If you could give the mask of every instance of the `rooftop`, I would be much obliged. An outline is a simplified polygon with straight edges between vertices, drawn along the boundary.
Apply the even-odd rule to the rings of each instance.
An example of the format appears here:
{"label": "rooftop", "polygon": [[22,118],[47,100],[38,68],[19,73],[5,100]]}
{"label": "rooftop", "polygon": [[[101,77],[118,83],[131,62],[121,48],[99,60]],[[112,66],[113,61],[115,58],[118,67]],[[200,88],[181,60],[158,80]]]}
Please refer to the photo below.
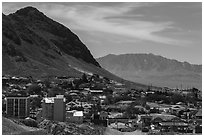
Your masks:
{"label": "rooftop", "polygon": [[71,110],[73,111],[65,111],[68,113],[72,113],[74,117],[75,116],[76,117],[83,116],[83,111]]}
{"label": "rooftop", "polygon": [[74,116],[83,116],[83,111],[75,111],[73,115]]}
{"label": "rooftop", "polygon": [[163,122],[159,123],[161,126],[188,126],[188,124],[183,122]]}
{"label": "rooftop", "polygon": [[46,104],[47,103],[54,103],[54,97],[49,97],[51,98],[44,98]]}

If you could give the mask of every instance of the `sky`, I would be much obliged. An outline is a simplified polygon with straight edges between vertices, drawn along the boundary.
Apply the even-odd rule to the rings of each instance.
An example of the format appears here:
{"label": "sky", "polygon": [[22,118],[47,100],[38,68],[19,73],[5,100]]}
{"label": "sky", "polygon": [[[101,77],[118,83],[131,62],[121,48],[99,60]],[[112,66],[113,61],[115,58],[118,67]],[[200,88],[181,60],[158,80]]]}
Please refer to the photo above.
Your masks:
{"label": "sky", "polygon": [[10,3],[4,3],[2,5],[2,12],[7,15],[14,12],[19,9],[28,6],[32,6],[36,8],[47,16],[71,29],[71,31],[78,35],[81,40],[89,49],[94,57],[96,58],[104,56],[108,54],[145,53],[151,53],[171,59],[175,59],[179,61],[186,61],[193,64],[202,64],[202,2],[162,2],[158,3],[154,2],[127,2],[129,3],[121,2],[89,2],[85,3],[79,2],[73,3],[75,2],[41,3]]}

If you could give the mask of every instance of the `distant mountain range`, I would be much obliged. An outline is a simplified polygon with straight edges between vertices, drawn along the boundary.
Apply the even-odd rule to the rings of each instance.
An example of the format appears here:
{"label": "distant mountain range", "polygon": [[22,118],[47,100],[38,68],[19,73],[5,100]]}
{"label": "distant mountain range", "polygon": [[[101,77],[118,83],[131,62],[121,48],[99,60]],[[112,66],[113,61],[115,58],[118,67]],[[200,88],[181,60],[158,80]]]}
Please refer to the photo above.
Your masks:
{"label": "distant mountain range", "polygon": [[159,56],[152,54],[128,54],[116,55],[110,54],[108,55],[97,59],[97,60],[102,67],[114,74],[125,79],[145,84],[159,86],[164,87],[164,86],[181,88],[186,88],[195,87],[201,89],[202,89],[202,65],[194,65],[187,62],[180,62],[176,60],[168,59],[161,56]]}
{"label": "distant mountain range", "polygon": [[42,77],[53,76],[72,76],[77,77],[82,75],[82,73],[93,74],[98,74],[120,82],[122,81],[134,85],[138,87],[146,87],[145,85],[137,83],[126,81],[114,75],[102,68],[99,64],[93,57],[88,48],[80,41],[79,37],[75,34],[69,29],[63,25],[51,19],[33,7],[26,7],[19,10],[12,14],[6,15],[2,14],[2,75],[6,74],[24,76]]}

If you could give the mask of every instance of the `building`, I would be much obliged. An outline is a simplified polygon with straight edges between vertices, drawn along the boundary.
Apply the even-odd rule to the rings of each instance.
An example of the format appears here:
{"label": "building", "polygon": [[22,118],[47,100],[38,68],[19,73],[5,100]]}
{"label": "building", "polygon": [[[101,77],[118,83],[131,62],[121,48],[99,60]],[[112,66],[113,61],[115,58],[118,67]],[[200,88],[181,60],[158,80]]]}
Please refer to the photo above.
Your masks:
{"label": "building", "polygon": [[65,99],[63,95],[59,95],[55,97],[54,100],[54,120],[57,121],[65,121],[65,117],[66,109]]}
{"label": "building", "polygon": [[110,128],[118,130],[122,132],[128,132],[132,131],[131,127],[127,124],[122,122],[117,122],[110,124]]}
{"label": "building", "polygon": [[[146,115],[147,114],[138,115],[138,121],[142,127],[150,127],[151,124],[155,125],[156,127],[159,126],[160,123],[164,122],[168,122],[172,123],[179,122],[177,123],[182,122],[184,121],[178,117],[174,115],[164,114],[150,113],[152,114]],[[166,126],[165,124],[164,128]]]}
{"label": "building", "polygon": [[177,132],[181,132],[185,133],[186,132],[190,132],[188,131],[189,129],[189,125],[187,123],[183,122],[163,122],[159,123],[161,133],[162,132],[172,132],[170,131]]}
{"label": "building", "polygon": [[68,122],[79,123],[83,123],[83,111],[71,110],[73,111],[67,111],[66,114],[66,121]]}
{"label": "building", "polygon": [[108,118],[108,113],[104,111],[101,111],[100,114],[100,119],[103,120],[107,120]]}
{"label": "building", "polygon": [[44,98],[42,101],[42,117],[49,120],[53,120],[54,118],[53,114],[54,116],[54,98],[52,97],[48,98]]}
{"label": "building", "polygon": [[198,119],[202,119],[202,111],[203,110],[199,109],[195,116],[197,120]]}
{"label": "building", "polygon": [[30,100],[28,96],[7,96],[6,99],[6,113],[8,116],[12,116],[20,118],[24,118],[29,116],[30,110]]}
{"label": "building", "polygon": [[66,105],[65,106],[66,101],[63,95],[58,95],[55,97],[44,98],[42,101],[42,117],[50,120],[59,121],[65,121]]}

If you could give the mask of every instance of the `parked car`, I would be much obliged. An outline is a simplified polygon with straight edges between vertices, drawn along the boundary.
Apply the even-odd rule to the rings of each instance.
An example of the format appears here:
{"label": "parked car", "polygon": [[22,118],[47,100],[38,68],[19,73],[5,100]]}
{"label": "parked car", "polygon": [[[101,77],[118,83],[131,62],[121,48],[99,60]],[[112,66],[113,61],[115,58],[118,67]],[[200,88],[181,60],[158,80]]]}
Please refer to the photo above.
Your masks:
{"label": "parked car", "polygon": [[142,130],[142,132],[149,132],[149,128],[147,127],[143,127]]}

